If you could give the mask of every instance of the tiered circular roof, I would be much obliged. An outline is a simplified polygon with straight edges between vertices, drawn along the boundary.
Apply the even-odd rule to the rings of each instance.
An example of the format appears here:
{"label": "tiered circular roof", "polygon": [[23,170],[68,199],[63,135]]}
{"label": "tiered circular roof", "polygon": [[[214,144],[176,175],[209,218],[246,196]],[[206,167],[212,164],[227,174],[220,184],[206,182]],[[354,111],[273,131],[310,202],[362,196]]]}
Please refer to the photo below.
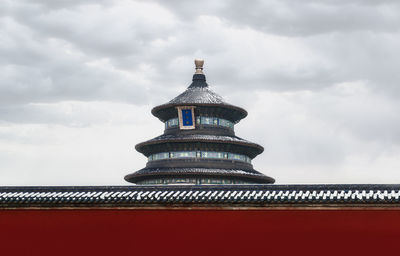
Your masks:
{"label": "tiered circular roof", "polygon": [[[136,145],[136,150],[148,157],[158,153],[167,154],[184,151],[197,152],[195,157],[184,159],[177,159],[173,157],[169,157],[156,161],[149,160],[146,167],[134,173],[125,176],[125,180],[135,183],[146,182],[146,181],[168,179],[183,180],[187,178],[193,180],[193,178],[205,180],[210,179],[219,179],[228,182],[258,183],[263,184],[274,183],[274,179],[254,170],[250,162],[240,161],[233,158],[215,159],[198,158],[202,153],[215,151],[236,154],[252,159],[263,152],[263,147],[257,144],[235,136],[234,131],[208,125],[195,124],[197,119],[195,117],[193,128],[182,130],[180,126],[165,130],[164,134]],[[226,103],[220,96],[211,90],[206,82],[206,78],[202,71],[201,62],[197,61],[196,72],[193,76],[193,80],[190,86],[182,93],[167,103],[152,108],[152,114],[164,122],[174,118],[178,118],[178,112],[180,107],[192,108],[196,117],[202,116],[216,118],[222,118],[236,123],[247,116],[247,111],[242,108]]]}

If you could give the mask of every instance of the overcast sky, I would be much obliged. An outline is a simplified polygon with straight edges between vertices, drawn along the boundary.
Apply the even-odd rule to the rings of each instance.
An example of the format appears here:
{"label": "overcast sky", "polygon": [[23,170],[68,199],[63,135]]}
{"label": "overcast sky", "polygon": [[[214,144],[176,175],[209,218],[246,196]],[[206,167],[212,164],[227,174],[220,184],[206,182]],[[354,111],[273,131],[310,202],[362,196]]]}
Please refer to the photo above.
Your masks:
{"label": "overcast sky", "polygon": [[190,84],[194,68],[193,59],[204,58],[208,84],[228,102],[246,108],[250,115],[235,127],[236,135],[264,146],[265,152],[253,160],[254,168],[274,178],[280,183],[400,183],[400,1],[351,0],[335,1],[239,1],[166,1],[2,0],[0,7],[0,185],[128,185],[122,177],[145,166],[146,158],[134,150],[135,144],[159,135],[163,132],[164,125],[150,113],[152,107],[167,102],[181,92]]}

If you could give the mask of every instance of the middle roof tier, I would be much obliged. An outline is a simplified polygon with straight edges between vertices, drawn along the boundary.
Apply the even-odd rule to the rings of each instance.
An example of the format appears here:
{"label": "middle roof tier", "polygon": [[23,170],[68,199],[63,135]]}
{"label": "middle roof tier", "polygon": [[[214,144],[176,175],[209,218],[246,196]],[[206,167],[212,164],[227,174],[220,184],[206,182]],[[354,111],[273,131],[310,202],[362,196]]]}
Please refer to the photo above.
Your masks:
{"label": "middle roof tier", "polygon": [[147,157],[152,154],[161,152],[172,151],[202,150],[209,151],[215,151],[236,153],[246,155],[252,159],[264,151],[263,147],[255,143],[250,142],[236,136],[213,135],[205,134],[194,134],[179,133],[175,134],[165,134],[154,138],[136,145],[136,150],[142,153]]}

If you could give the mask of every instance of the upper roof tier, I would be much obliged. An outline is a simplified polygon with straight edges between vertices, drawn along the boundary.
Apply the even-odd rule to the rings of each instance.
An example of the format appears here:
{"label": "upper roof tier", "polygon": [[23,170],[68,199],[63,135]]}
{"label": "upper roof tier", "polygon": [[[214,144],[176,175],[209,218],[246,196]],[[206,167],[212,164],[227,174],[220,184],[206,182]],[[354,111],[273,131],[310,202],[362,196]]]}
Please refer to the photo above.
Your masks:
{"label": "upper roof tier", "polygon": [[219,113],[229,120],[235,123],[239,122],[242,119],[247,116],[247,111],[242,108],[226,103],[221,96],[210,90],[208,85],[206,82],[206,78],[202,71],[202,62],[196,61],[196,72],[193,76],[191,85],[182,93],[167,103],[157,106],[152,109],[152,114],[164,122],[171,118],[176,117],[177,113],[174,107],[182,106],[211,107],[218,109]]}

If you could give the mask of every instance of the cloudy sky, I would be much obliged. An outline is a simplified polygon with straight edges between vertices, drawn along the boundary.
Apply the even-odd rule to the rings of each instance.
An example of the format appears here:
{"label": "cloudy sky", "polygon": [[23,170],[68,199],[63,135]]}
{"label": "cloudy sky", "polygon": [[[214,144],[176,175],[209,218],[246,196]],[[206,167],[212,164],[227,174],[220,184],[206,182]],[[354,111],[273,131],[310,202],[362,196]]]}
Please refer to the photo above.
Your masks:
{"label": "cloudy sky", "polygon": [[74,185],[127,184],[122,177],[145,166],[146,158],[134,150],[135,144],[159,135],[163,132],[163,124],[149,113],[153,106],[166,102],[184,90],[191,82],[194,58],[205,58],[205,74],[211,88],[231,103],[246,108],[250,115],[235,127],[237,136],[259,143],[265,147],[265,152],[252,161],[256,169],[275,178],[278,183],[400,183],[400,1],[347,0],[339,1],[293,1],[287,0],[265,1],[211,1],[45,0],[2,0],[0,7],[0,185]]}

